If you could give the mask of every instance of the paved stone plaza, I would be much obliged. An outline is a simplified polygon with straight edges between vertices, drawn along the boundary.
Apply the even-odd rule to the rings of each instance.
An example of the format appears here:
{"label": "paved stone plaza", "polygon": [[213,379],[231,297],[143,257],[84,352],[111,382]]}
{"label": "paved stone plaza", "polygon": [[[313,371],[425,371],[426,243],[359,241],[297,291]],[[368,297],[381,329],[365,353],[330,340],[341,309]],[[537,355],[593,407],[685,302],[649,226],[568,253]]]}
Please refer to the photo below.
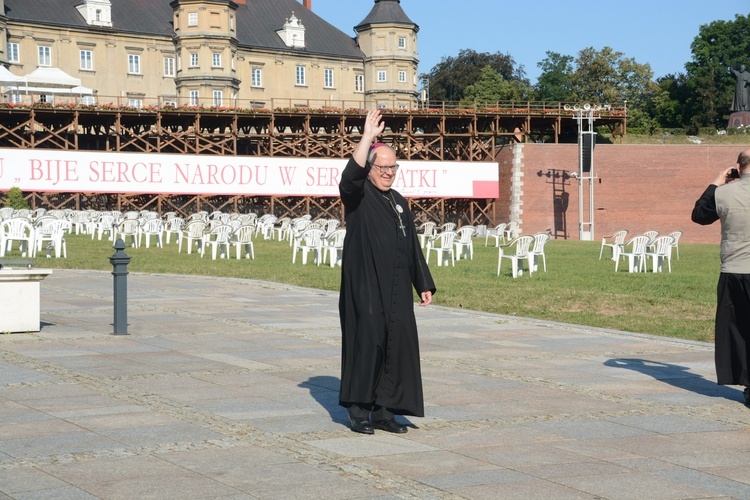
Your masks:
{"label": "paved stone plaza", "polygon": [[413,498],[530,499],[750,498],[750,409],[743,407],[741,390],[714,384],[713,345],[438,307],[417,308],[427,417],[401,419],[412,424],[407,435],[351,433],[345,410],[338,405],[340,335],[336,293],[248,280],[137,274],[129,274],[129,335],[113,335],[112,277],[110,272],[56,271],[42,283],[42,332],[0,335],[0,497],[20,499],[316,498],[327,499]]}

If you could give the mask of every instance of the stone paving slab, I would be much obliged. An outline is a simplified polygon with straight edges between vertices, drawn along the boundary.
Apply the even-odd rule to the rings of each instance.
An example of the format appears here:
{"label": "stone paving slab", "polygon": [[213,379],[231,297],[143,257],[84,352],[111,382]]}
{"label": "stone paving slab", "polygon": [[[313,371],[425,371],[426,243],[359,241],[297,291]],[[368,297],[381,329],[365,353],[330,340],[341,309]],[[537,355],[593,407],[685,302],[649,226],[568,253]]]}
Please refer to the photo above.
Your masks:
{"label": "stone paving slab", "polygon": [[408,434],[364,436],[349,431],[346,413],[338,404],[340,337],[335,293],[250,280],[131,273],[128,278],[128,335],[113,335],[112,277],[110,272],[60,270],[42,282],[42,331],[0,336],[0,498],[157,498],[328,498],[547,498],[750,498],[750,411],[743,406],[741,390],[714,384],[713,345],[440,307],[417,308],[427,417],[400,419],[409,426]]}

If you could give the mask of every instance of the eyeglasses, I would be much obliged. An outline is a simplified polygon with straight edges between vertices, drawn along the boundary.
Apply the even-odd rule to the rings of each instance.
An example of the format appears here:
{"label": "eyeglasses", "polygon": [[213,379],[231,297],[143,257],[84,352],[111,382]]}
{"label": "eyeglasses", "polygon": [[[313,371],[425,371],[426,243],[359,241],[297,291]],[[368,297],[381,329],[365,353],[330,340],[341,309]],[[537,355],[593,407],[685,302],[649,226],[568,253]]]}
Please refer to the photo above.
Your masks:
{"label": "eyeglasses", "polygon": [[399,169],[399,165],[395,164],[391,166],[383,166],[375,164],[371,165],[378,168],[377,169],[382,173],[394,173]]}

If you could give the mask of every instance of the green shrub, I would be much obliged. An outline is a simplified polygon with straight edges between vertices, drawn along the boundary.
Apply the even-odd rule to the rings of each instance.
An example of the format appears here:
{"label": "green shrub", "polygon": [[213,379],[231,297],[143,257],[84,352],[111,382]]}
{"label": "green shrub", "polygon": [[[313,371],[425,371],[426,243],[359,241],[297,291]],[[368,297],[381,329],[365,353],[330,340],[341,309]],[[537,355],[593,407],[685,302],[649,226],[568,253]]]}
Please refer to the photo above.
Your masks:
{"label": "green shrub", "polygon": [[16,187],[12,187],[8,192],[5,200],[4,207],[10,207],[16,210],[25,209],[29,209],[30,207],[28,202],[25,198],[20,188]]}
{"label": "green shrub", "polygon": [[699,135],[708,136],[713,135],[717,135],[717,131],[715,127],[703,127],[699,128]]}

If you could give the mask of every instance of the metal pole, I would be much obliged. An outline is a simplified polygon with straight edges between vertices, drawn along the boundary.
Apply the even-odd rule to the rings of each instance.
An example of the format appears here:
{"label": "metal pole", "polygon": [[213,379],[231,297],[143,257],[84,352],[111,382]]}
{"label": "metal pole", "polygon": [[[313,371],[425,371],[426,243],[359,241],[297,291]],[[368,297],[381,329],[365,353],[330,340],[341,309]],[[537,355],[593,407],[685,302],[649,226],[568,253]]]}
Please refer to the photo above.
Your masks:
{"label": "metal pole", "polygon": [[114,310],[114,334],[118,334],[127,335],[127,276],[128,274],[127,267],[130,262],[131,258],[125,254],[124,250],[126,247],[125,242],[119,237],[113,247],[116,251],[109,260],[113,267],[112,276],[113,274]]}

